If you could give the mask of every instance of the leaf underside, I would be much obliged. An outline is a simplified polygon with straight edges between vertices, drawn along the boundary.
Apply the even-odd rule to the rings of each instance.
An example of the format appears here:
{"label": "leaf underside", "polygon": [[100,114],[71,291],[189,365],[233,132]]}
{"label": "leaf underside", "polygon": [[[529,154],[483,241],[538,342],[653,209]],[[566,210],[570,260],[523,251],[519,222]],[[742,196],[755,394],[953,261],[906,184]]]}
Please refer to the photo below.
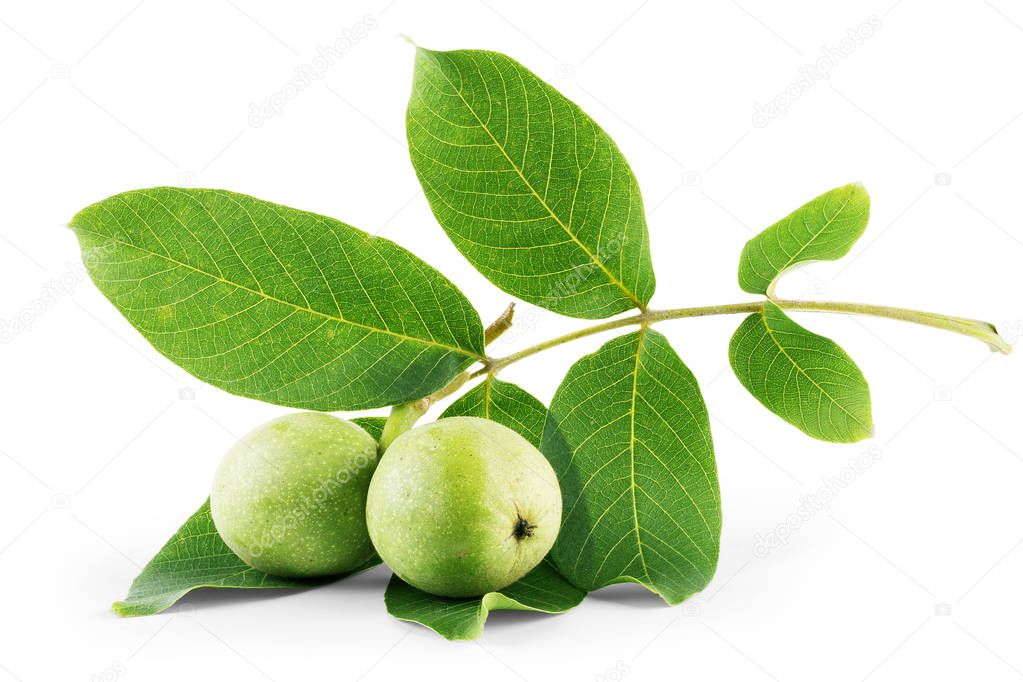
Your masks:
{"label": "leaf underside", "polygon": [[720,542],[721,506],[708,414],[695,378],[661,334],[645,329],[616,338],[572,366],[553,398],[541,447],[558,474],[565,503],[561,532],[550,556],[568,581],[588,591],[619,582],[636,582],[659,594],[668,604],[676,604],[706,586],[715,570]]}
{"label": "leaf underside", "polygon": [[738,379],[765,407],[814,438],[832,442],[855,442],[871,436],[873,430],[869,389],[863,374],[845,351],[830,339],[810,332],[793,321],[774,303],[764,302],[762,308],[745,319],[732,337],[729,349],[730,363]]}
{"label": "leaf underside", "polygon": [[844,256],[865,231],[869,217],[869,195],[862,185],[855,183],[836,188],[819,196],[772,225],[746,243],[741,255],[738,278],[741,289],[750,293],[769,294],[776,280],[784,271],[806,262],[838,259]]}
{"label": "leaf underside", "polygon": [[170,539],[134,580],[125,599],[113,604],[114,611],[121,616],[140,616],[156,614],[170,607],[188,592],[200,588],[282,588],[301,589],[322,585],[362,571],[380,563],[378,559],[374,559],[352,573],[319,579],[300,579],[276,577],[251,568],[235,555],[219,536],[211,516],[208,499]]}
{"label": "leaf underside", "polygon": [[167,187],[127,192],[92,205],[76,215],[70,224],[79,237],[88,271],[99,289],[161,353],[200,379],[231,393],[291,407],[330,411],[384,406],[414,400],[438,389],[483,355],[483,328],[477,313],[461,292],[435,270],[403,248],[338,221],[226,191]]}
{"label": "leaf underside", "polygon": [[454,598],[440,597],[423,592],[409,585],[396,576],[392,576],[385,593],[385,603],[389,613],[398,619],[420,623],[450,640],[478,639],[491,610],[525,610],[552,613],[561,613],[574,607],[582,601],[586,593],[567,582],[546,559],[526,576],[508,587],[476,598]]}
{"label": "leaf underside", "polygon": [[582,318],[603,318],[648,303],[655,285],[642,200],[636,178],[612,139],[576,105],[517,62],[502,54],[476,50],[437,52],[417,49],[413,90],[407,112],[407,130],[412,162],[435,216],[459,250],[484,276],[509,294],[559,313]]}
{"label": "leaf underside", "polygon": [[[581,602],[586,593],[565,580],[546,559],[525,577],[503,589],[478,597],[457,599],[433,595],[422,591],[393,576],[387,588],[385,602],[389,613],[399,619],[416,622],[432,629],[448,639],[475,639],[480,637],[490,610],[528,610],[555,613],[566,611]],[[535,445],[539,445],[546,417],[546,408],[533,396],[516,385],[489,377],[449,406],[440,417],[471,416],[489,419],[513,429]]]}

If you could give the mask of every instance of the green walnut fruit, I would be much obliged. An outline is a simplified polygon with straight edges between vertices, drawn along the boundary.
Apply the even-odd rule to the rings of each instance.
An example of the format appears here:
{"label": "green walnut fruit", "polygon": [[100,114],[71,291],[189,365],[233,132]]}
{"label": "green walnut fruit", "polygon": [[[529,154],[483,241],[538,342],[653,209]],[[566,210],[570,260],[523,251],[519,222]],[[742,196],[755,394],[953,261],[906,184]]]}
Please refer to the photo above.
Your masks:
{"label": "green walnut fruit", "polygon": [[404,581],[429,593],[452,597],[476,596],[505,587],[527,574],[545,557],[556,539],[561,520],[562,500],[557,477],[545,457],[520,434],[493,421],[472,417],[450,417],[410,430],[395,439],[382,458],[370,486],[367,501],[367,522],[371,539],[382,560]]}
{"label": "green walnut fruit", "polygon": [[210,501],[212,517],[223,540],[246,564],[269,574],[292,577],[309,577],[343,573],[355,570],[375,555],[364,520],[367,489],[378,461],[377,442],[358,425],[323,413],[296,413],[268,422],[245,435],[225,456],[216,472]]}

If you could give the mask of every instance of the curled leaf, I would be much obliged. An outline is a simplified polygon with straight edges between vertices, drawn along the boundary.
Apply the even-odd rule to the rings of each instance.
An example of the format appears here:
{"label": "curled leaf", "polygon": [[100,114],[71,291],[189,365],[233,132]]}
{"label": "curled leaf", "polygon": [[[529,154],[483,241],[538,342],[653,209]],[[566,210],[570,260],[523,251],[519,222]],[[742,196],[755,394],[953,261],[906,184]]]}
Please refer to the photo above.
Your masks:
{"label": "curled leaf", "polygon": [[741,288],[750,293],[770,295],[778,277],[786,270],[809,261],[836,260],[845,255],[864,232],[869,218],[869,195],[862,185],[855,183],[836,188],[819,196],[772,225],[750,240],[742,250],[738,275]]}

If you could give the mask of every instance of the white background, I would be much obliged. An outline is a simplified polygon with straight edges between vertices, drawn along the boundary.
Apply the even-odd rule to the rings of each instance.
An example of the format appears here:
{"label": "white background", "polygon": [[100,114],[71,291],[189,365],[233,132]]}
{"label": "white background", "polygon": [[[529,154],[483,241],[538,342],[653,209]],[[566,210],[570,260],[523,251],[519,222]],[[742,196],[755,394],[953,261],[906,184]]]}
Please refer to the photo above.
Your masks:
{"label": "white background", "polygon": [[[331,679],[766,679],[789,680],[1014,679],[1023,675],[1023,494],[1020,359],[991,354],[975,340],[887,321],[803,314],[798,321],[841,342],[872,382],[876,439],[844,447],[812,441],[761,408],[727,370],[726,345],[739,317],[682,320],[661,326],[702,383],[712,416],[725,510],[718,574],[705,592],[673,610],[634,584],[603,590],[564,616],[496,613],[479,643],[453,643],[387,615],[381,598],[386,569],[300,595],[205,591],[160,616],[119,620],[109,609],[144,563],[203,500],[219,457],[238,435],[285,410],[228,395],[199,383],[154,352],[81,275],[76,241],[63,225],[79,208],[121,190],[165,184],[223,187],[334,216],[401,243],[450,275],[490,320],[509,300],[462,261],[432,217],[409,162],[402,128],[414,54],[400,32],[431,48],[481,47],[511,54],[574,99],[607,129],[625,152],[644,190],[658,280],[656,308],[749,300],[736,288],[736,258],[748,237],[820,192],[855,179],[873,194],[871,227],[847,259],[789,274],[780,295],[903,305],[991,320],[1011,337],[1023,335],[1020,275],[1023,126],[1023,9],[1007,0],[956,2],[615,2],[293,2],[131,0],[105,3],[4,3],[0,8],[0,321],[24,316],[32,327],[0,345],[0,680]],[[360,24],[375,26],[335,64],[258,127],[250,126],[250,106],[271,99],[317,52]],[[511,367],[505,375],[548,401],[571,361],[606,340],[595,336]],[[584,324],[521,305],[518,328],[493,349],[498,355]],[[830,78],[814,82],[764,127],[753,125],[754,106],[772,101],[825,53],[832,54]],[[786,523],[805,497],[831,487],[830,505],[794,523],[786,544],[758,558],[754,539]],[[872,446],[878,458],[844,486],[826,483]],[[844,52],[842,40],[874,15],[873,35]],[[68,289],[41,306],[47,282],[64,279]]]}

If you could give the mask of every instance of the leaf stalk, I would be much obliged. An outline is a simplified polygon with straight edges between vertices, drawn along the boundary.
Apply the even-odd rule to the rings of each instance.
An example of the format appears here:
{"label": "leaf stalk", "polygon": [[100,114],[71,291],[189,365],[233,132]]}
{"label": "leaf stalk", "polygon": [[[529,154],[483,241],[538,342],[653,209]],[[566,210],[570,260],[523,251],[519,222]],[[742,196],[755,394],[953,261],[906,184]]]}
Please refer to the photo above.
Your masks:
{"label": "leaf stalk", "polygon": [[[783,309],[805,312],[814,312],[867,315],[903,321],[945,330],[977,339],[987,344],[991,350],[1007,354],[1011,351],[1011,347],[998,333],[994,325],[983,321],[895,307],[843,302],[807,301],[778,299],[773,302]],[[578,339],[614,329],[636,325],[648,325],[667,320],[718,315],[753,313],[761,308],[763,301],[658,310],[651,310],[584,328],[534,345],[500,358],[490,358],[481,369],[474,371],[471,376],[497,372],[511,364],[538,353]]]}

